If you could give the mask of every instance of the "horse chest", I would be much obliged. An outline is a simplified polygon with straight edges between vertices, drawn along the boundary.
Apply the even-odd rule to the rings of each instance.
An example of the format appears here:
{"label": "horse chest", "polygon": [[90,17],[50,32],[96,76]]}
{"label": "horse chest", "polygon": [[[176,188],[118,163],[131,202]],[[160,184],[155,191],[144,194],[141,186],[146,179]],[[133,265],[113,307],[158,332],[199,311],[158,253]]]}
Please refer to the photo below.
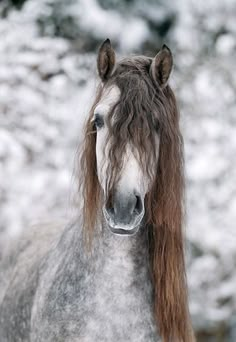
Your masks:
{"label": "horse chest", "polygon": [[[133,257],[126,245],[120,248],[120,242],[111,248],[109,246],[103,250],[99,247],[92,258],[85,258],[72,253],[68,259],[58,253],[56,260],[61,259],[61,263],[54,271],[51,267],[44,274],[44,280],[41,284],[40,295],[35,302],[33,323],[34,331],[32,341],[54,341],[56,335],[57,341],[72,342],[158,342],[158,337],[153,315],[153,291],[145,255]],[[37,339],[40,334],[41,340]]]}
{"label": "horse chest", "polygon": [[147,270],[142,264],[138,270],[131,261],[121,254],[113,256],[105,261],[101,268],[97,270],[92,294],[88,296],[84,304],[84,308],[88,318],[83,329],[83,342],[89,342],[99,341],[103,342],[114,341],[157,342],[157,336],[152,311],[152,287]]}

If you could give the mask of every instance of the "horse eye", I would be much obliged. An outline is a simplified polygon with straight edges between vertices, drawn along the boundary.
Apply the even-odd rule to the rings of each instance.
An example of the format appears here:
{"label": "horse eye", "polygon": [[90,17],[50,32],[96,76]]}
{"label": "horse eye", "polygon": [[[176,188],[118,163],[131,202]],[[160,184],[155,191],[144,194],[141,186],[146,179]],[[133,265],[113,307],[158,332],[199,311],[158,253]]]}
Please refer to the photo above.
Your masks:
{"label": "horse eye", "polygon": [[95,114],[94,124],[96,128],[102,128],[104,125],[104,120],[102,116],[98,114]]}

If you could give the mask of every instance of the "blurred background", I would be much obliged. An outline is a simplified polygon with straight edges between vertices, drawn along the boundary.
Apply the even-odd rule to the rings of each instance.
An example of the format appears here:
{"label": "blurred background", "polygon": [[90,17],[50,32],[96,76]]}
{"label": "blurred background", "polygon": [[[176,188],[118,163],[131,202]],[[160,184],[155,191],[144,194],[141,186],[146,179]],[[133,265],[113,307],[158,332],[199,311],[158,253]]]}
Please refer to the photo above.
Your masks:
{"label": "blurred background", "polygon": [[181,0],[173,2],[168,0],[1,0],[0,5],[0,257],[5,245],[33,223],[63,219],[68,220],[73,214],[73,193],[76,189],[73,174],[77,148],[82,138],[82,127],[95,93],[97,81],[96,70],[96,51],[101,42],[109,36],[120,57],[129,54],[143,54],[154,56],[163,43],[167,44],[173,52],[175,64],[171,82],[177,96],[181,112],[181,124],[185,142],[187,190],[187,213],[186,224],[188,277],[191,314],[199,342],[236,342],[236,133],[236,2],[232,0],[217,1],[213,0]]}

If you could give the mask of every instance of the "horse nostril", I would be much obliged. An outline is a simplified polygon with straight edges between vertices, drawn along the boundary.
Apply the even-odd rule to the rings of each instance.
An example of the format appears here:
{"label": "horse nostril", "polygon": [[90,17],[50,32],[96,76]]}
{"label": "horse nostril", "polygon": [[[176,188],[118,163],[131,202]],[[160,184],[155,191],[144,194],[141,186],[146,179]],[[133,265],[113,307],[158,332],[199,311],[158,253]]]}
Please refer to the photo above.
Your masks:
{"label": "horse nostril", "polygon": [[136,203],[134,211],[138,214],[140,214],[142,211],[142,202],[140,197],[136,195],[135,198],[136,196]]}
{"label": "horse nostril", "polygon": [[107,205],[106,208],[107,213],[112,216],[115,214],[115,210],[113,206],[111,205]]}
{"label": "horse nostril", "polygon": [[106,201],[105,210],[106,219],[107,217],[114,224],[129,225],[136,221],[141,215],[143,211],[143,203],[141,197],[138,195],[129,193],[125,194],[120,193],[116,192],[114,196]]}

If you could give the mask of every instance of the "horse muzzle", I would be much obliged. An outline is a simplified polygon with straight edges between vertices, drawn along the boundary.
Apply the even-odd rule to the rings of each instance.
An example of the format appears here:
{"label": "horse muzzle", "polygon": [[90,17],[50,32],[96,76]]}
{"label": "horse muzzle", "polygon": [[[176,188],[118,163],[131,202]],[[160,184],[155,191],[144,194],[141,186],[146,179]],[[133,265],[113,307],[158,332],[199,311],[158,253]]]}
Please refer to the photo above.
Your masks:
{"label": "horse muzzle", "polygon": [[142,220],[144,216],[144,202],[142,198],[138,195],[133,193],[123,194],[116,192],[112,201],[107,202],[103,210],[104,216],[106,220],[111,231],[116,234],[125,235],[131,235],[137,232],[140,226]]}

